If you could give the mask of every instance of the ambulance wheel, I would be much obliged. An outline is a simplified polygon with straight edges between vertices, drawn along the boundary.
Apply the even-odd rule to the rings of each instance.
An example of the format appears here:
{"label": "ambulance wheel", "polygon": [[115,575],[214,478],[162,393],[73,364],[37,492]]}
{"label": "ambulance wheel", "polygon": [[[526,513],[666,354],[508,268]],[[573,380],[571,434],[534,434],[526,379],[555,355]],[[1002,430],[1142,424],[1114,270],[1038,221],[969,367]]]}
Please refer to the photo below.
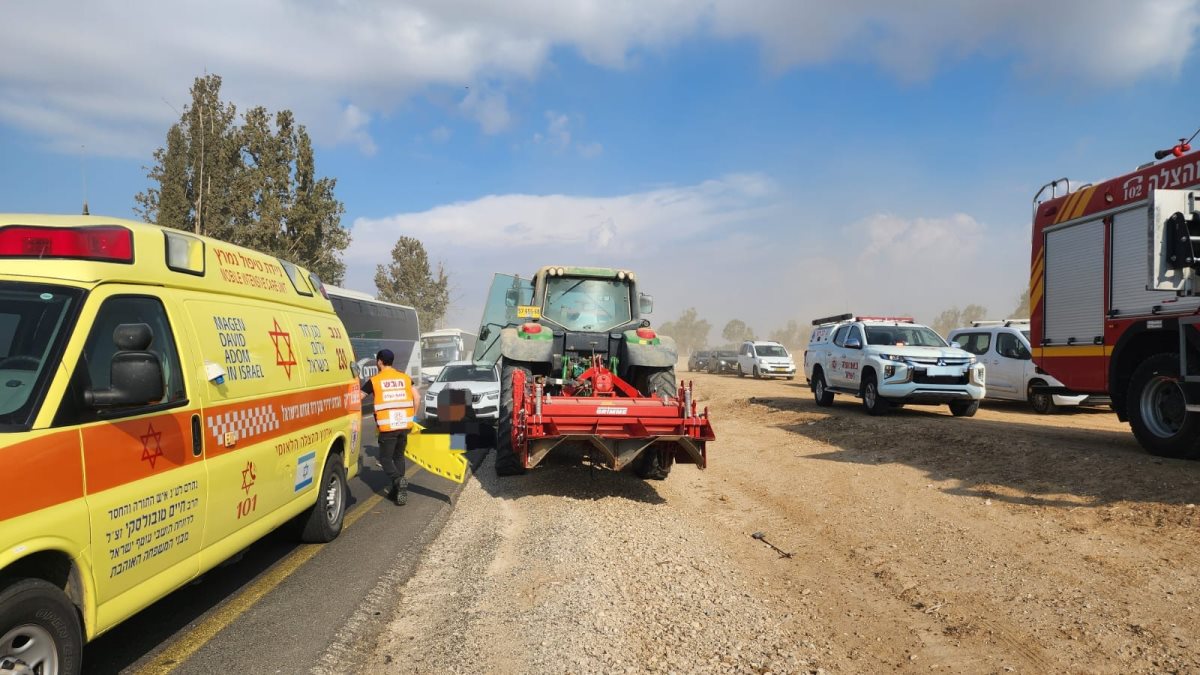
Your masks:
{"label": "ambulance wheel", "polygon": [[1178,458],[1196,457],[1200,434],[1200,414],[1186,411],[1186,401],[1179,380],[1179,356],[1175,353],[1160,353],[1146,359],[1133,371],[1127,395],[1127,414],[1133,433],[1143,447],[1152,454],[1165,457]]}
{"label": "ambulance wheel", "polygon": [[761,379],[762,377],[761,373],[757,366],[752,367],[752,374],[754,379]]}
{"label": "ambulance wheel", "polygon": [[76,608],[62,590],[50,583],[39,579],[27,579],[13,582],[6,586],[0,585],[0,673],[38,673],[64,675],[80,674],[83,645],[82,629]]}
{"label": "ambulance wheel", "polygon": [[834,398],[834,393],[828,390],[823,374],[823,370],[817,369],[814,374],[814,376],[812,388],[816,405],[823,407],[828,407],[832,405]]}
{"label": "ambulance wheel", "polygon": [[308,514],[301,533],[301,540],[311,543],[326,543],[336,538],[342,530],[348,493],[346,475],[341,456],[337,454],[330,454],[321,475],[321,481],[318,485],[317,501]]}
{"label": "ambulance wheel", "polygon": [[501,393],[498,418],[496,426],[496,448],[495,469],[497,476],[511,476],[524,474],[526,470],[521,460],[516,454],[513,447],[513,420],[514,402],[512,381],[514,372],[522,371],[527,379],[531,372],[526,363],[504,360],[501,375]]}
{"label": "ambulance wheel", "polygon": [[1039,414],[1051,414],[1057,411],[1057,406],[1053,400],[1053,395],[1040,391],[1035,391],[1034,384],[1045,384],[1039,381],[1030,384],[1027,393],[1027,400],[1033,410]]}
{"label": "ambulance wheel", "polygon": [[956,401],[949,404],[951,414],[956,417],[973,417],[977,412],[980,406],[980,402],[976,399],[971,401]]}
{"label": "ambulance wheel", "polygon": [[862,393],[862,399],[864,407],[868,413],[873,416],[879,416],[886,415],[889,411],[891,403],[879,395],[878,386],[873,372],[868,372],[863,376]]}

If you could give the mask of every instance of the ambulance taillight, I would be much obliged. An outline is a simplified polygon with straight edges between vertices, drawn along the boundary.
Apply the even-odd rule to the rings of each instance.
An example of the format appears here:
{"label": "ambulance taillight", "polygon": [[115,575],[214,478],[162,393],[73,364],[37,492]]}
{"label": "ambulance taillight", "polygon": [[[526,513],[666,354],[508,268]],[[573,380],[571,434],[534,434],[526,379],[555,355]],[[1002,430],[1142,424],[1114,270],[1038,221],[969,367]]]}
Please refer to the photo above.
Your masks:
{"label": "ambulance taillight", "polygon": [[0,258],[51,258],[88,260],[123,263],[133,263],[133,244],[131,231],[121,226],[90,226],[71,228],[61,228],[15,225],[0,227]]}

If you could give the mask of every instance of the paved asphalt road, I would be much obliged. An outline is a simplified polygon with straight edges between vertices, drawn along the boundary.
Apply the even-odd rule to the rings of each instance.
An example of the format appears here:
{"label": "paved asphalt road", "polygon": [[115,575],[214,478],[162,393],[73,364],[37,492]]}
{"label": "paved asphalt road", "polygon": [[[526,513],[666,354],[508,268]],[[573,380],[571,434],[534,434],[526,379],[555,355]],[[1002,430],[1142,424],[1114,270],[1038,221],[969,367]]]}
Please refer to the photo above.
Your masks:
{"label": "paved asphalt road", "polygon": [[[84,670],[90,673],[211,673],[215,672],[290,673],[307,671],[324,657],[326,670],[337,671],[338,650],[348,648],[347,632],[360,640],[383,627],[393,590],[406,580],[425,545],[435,536],[461,486],[409,466],[410,486],[408,506],[398,507],[376,497],[384,492],[387,478],[377,466],[373,430],[363,439],[368,455],[360,475],[349,483],[352,499],[345,528],[337,540],[324,546],[302,545],[282,528],[250,547],[239,561],[211,571],[199,582],[175,592],[85,647]],[[472,466],[477,466],[482,450],[469,453]]]}

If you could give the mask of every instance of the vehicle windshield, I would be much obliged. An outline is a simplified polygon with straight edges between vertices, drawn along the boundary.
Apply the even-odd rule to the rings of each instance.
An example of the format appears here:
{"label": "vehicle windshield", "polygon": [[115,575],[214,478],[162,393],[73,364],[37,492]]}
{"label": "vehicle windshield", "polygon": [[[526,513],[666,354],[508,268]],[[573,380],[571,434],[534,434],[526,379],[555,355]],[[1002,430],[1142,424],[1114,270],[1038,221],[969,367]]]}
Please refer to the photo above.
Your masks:
{"label": "vehicle windshield", "polygon": [[757,345],[755,349],[756,354],[761,357],[786,357],[789,355],[783,347],[775,345]]}
{"label": "vehicle windshield", "polygon": [[866,326],[867,343],[872,345],[946,347],[947,343],[932,329],[922,326],[910,326],[897,325],[893,326]]}
{"label": "vehicle windshield", "polygon": [[484,365],[452,365],[444,368],[439,374],[436,382],[499,382],[493,367]]}
{"label": "vehicle windshield", "polygon": [[422,349],[422,366],[443,366],[453,361],[464,358],[460,353],[458,338],[453,336],[446,336],[442,337],[427,337],[421,339]]}
{"label": "vehicle windshield", "polygon": [[1024,337],[1027,342],[1029,342],[1031,333],[1029,330],[1022,330],[1021,333]]}
{"label": "vehicle windshield", "polygon": [[727,359],[736,359],[738,355],[737,351],[733,351],[720,351],[715,354],[716,358]]}
{"label": "vehicle windshield", "polygon": [[568,330],[595,331],[604,331],[628,323],[631,319],[630,287],[626,282],[613,279],[604,279],[553,277],[547,280],[547,289],[543,319],[551,321]]}
{"label": "vehicle windshield", "polygon": [[69,334],[67,323],[72,316],[82,294],[78,289],[40,284],[0,282],[0,382],[5,383],[0,389],[0,431],[14,431],[30,426],[36,414],[39,401],[61,358],[61,349]]}

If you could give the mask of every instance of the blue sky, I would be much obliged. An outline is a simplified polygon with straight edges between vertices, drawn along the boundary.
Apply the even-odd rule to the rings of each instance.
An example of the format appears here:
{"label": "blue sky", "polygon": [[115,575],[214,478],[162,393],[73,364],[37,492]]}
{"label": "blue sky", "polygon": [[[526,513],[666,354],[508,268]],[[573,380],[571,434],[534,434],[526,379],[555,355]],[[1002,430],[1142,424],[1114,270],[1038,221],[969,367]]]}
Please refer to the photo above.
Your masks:
{"label": "blue sky", "polygon": [[71,212],[79,208],[84,164],[91,212],[128,217],[154,150],[184,103],[192,78],[207,70],[224,76],[226,97],[238,104],[292,109],[315,136],[319,173],[335,177],[353,237],[346,286],[373,292],[372,274],[399,235],[418,236],[450,272],[456,290],[449,325],[473,326],[492,271],[529,273],[541,264],[607,264],[638,269],[663,322],[692,305],[718,327],[738,317],[763,334],[788,322],[844,311],[915,314],[926,321],[946,307],[977,302],[999,317],[1010,309],[1028,276],[1030,198],[1051,177],[1098,180],[1127,171],[1200,126],[1195,106],[1197,2],[1060,2],[1050,9],[1026,0],[990,4],[933,1],[905,11],[884,0],[831,4],[790,0],[613,2],[512,0],[308,3],[211,1],[205,4],[101,1],[86,3],[17,1],[0,8],[0,211]]}

